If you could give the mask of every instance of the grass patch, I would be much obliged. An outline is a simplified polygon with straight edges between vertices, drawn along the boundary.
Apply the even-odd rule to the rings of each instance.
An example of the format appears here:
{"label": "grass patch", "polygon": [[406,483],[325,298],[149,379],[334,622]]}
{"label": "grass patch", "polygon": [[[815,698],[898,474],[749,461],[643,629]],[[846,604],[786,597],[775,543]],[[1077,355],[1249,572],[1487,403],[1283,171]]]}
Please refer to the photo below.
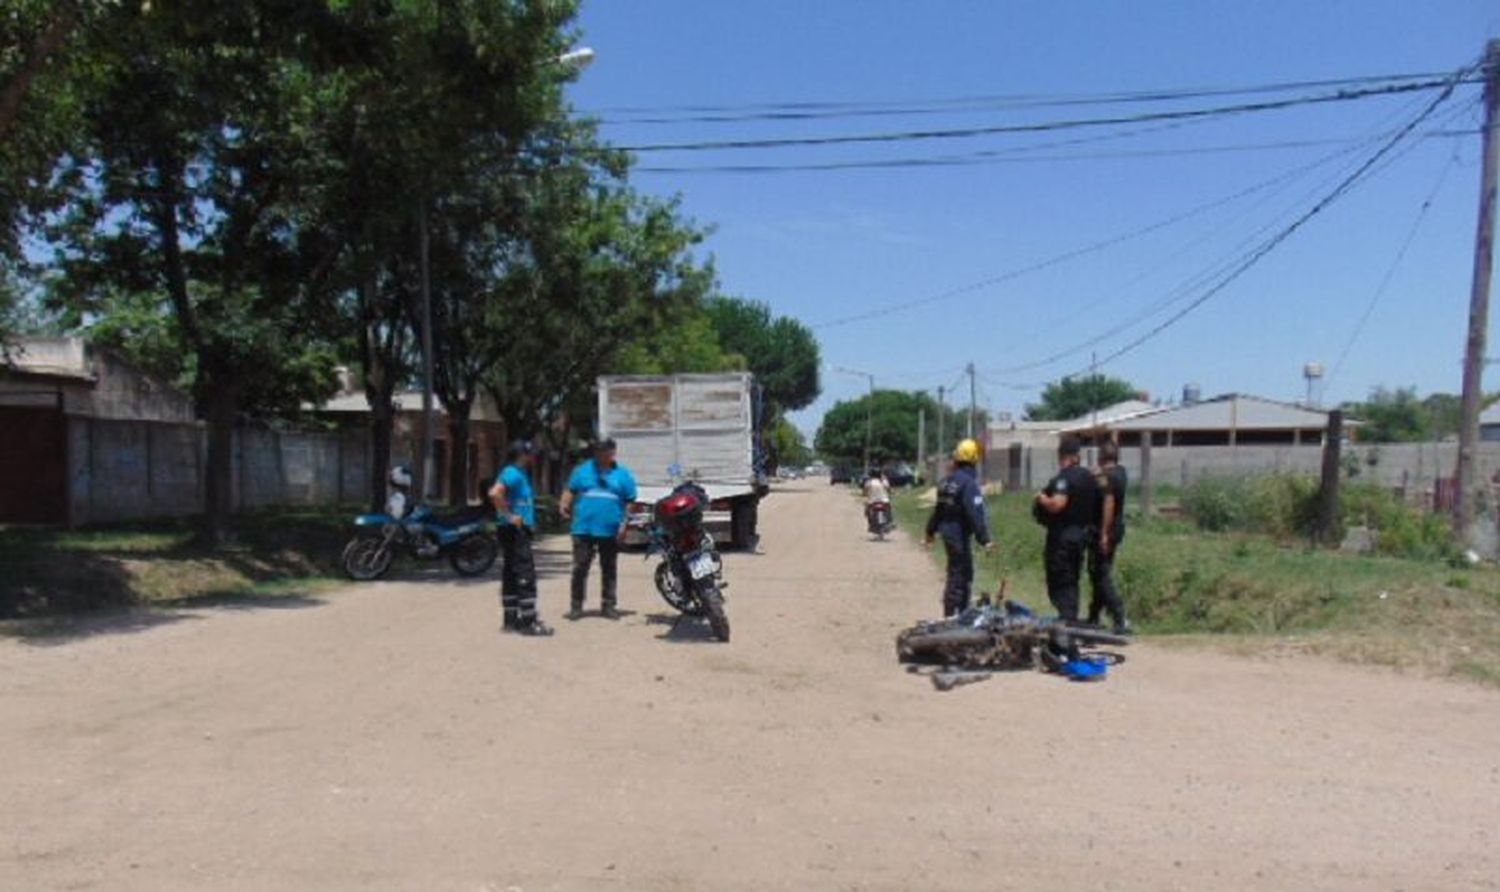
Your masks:
{"label": "grass patch", "polygon": [[[1116,581],[1133,622],[1144,632],[1161,636],[1207,636],[1242,649],[1258,646],[1318,653],[1355,662],[1385,665],[1500,684],[1500,571],[1490,566],[1456,571],[1436,548],[1421,557],[1359,556],[1319,549],[1264,533],[1201,530],[1189,520],[1132,518],[1116,566]],[[996,557],[977,556],[977,590],[995,592],[1000,578],[1008,579],[1010,595],[1037,607],[1047,607],[1042,560],[1044,530],[1030,519],[1028,494],[1009,494],[989,499],[990,518],[998,543]],[[901,494],[895,503],[898,521],[919,536],[929,511],[911,494]]]}
{"label": "grass patch", "polygon": [[202,543],[188,521],[172,520],[76,530],[29,527],[0,527],[0,619],[19,619],[76,614],[106,608],[145,605],[183,606],[200,599],[270,598],[306,592],[310,582],[335,576],[342,544],[347,537],[352,510],[332,509],[250,513],[238,518],[233,539],[219,546]]}

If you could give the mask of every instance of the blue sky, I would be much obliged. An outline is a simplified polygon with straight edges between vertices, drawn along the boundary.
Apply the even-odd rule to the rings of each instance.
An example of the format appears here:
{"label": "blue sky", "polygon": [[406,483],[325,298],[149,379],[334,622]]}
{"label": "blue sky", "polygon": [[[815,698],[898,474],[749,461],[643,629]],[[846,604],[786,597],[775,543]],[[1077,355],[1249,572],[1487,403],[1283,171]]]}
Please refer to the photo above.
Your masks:
{"label": "blue sky", "polygon": [[[834,366],[870,371],[879,386],[931,389],[954,383],[969,360],[979,368],[980,402],[995,411],[1019,412],[1041,383],[1089,367],[1091,353],[1108,356],[1203,291],[1193,279],[1296,217],[1433,97],[1424,92],[1223,117],[1171,126],[1153,125],[892,143],[638,154],[641,167],[809,164],[1012,152],[982,164],[759,174],[638,172],[633,179],[644,192],[681,197],[686,215],[715,229],[707,243],[726,291],[760,300],[815,327],[826,363],[823,398],[795,418],[810,433],[833,401],[858,395],[868,384]],[[682,107],[830,102],[918,105],[962,97],[1071,96],[1451,71],[1478,58],[1488,38],[1500,36],[1500,3],[1455,0],[1427,2],[895,2],[891,0],[731,3],[676,0],[591,0],[581,15],[582,39],[598,56],[571,90],[576,108],[600,116],[606,138],[625,146],[1006,125],[1246,101],[1244,96],[1196,99],[1169,106],[990,107],[934,114],[785,121],[681,122]],[[1472,134],[1404,141],[1373,176],[1306,224],[1252,269],[1177,323],[1101,369],[1166,398],[1193,381],[1207,394],[1236,391],[1289,399],[1303,396],[1302,364],[1320,360],[1331,372],[1358,329],[1342,365],[1325,384],[1325,402],[1360,398],[1378,384],[1457,392],[1466,322],[1477,197],[1479,137]],[[1462,86],[1417,132],[1474,130],[1478,123],[1478,85]],[[1013,272],[1175,217],[1177,222],[1021,276]],[[969,287],[963,294],[861,322],[824,324]],[[1083,343],[1128,322],[1136,326],[1087,346]],[[1175,296],[1179,301],[1151,316],[1148,309]],[[1277,95],[1326,92],[1312,87]]]}

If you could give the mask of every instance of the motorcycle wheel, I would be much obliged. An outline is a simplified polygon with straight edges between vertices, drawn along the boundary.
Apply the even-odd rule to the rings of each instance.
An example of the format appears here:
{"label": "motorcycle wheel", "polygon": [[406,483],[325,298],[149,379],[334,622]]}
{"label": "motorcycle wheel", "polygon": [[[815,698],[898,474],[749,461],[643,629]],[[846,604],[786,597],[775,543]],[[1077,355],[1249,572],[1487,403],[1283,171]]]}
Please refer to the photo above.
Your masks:
{"label": "motorcycle wheel", "polygon": [[710,627],[715,637],[722,642],[727,643],[730,639],[730,627],[722,594],[717,586],[710,582],[702,585],[699,590],[698,598],[708,619]]}
{"label": "motorcycle wheel", "polygon": [[456,572],[464,576],[475,576],[485,573],[495,562],[498,552],[498,546],[494,536],[480,531],[467,537],[455,545],[449,556],[450,563]]}
{"label": "motorcycle wheel", "polygon": [[703,614],[703,608],[697,601],[686,594],[676,573],[674,573],[668,561],[661,561],[655,572],[655,583],[658,591],[664,600],[673,608],[686,615],[699,616]]}
{"label": "motorcycle wheel", "polygon": [[377,579],[387,571],[393,559],[393,549],[387,545],[383,538],[368,536],[356,536],[347,543],[342,553],[342,565],[345,572],[350,578],[359,581],[367,581]]}

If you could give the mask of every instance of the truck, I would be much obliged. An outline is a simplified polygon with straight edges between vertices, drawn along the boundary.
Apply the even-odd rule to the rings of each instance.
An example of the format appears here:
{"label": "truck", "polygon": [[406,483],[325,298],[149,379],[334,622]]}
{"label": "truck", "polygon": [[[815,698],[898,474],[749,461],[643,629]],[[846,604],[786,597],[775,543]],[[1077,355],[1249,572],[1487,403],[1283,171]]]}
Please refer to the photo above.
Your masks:
{"label": "truck", "polygon": [[[706,490],[711,501],[704,522],[715,540],[739,548],[754,547],[759,501],[768,490],[760,432],[762,398],[754,376],[747,372],[702,374],[602,376],[597,383],[599,436],[616,442],[618,460],[632,471],[638,482],[639,500],[628,508],[633,521],[651,513],[654,504],[680,482],[691,479]],[[643,545],[646,537],[632,527],[626,538],[627,544]]]}

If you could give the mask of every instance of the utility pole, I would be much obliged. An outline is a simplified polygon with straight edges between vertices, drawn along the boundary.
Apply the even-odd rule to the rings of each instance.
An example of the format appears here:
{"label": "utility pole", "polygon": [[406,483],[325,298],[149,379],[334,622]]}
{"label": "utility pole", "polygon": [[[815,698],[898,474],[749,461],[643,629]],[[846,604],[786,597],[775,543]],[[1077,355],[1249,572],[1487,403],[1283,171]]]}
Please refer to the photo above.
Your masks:
{"label": "utility pole", "polygon": [[925,407],[919,407],[917,434],[917,470],[918,474],[925,474]]}
{"label": "utility pole", "polygon": [[966,367],[966,371],[969,377],[969,389],[970,397],[967,432],[967,438],[974,439],[977,423],[977,409],[975,367],[971,361]]}
{"label": "utility pole", "polygon": [[1481,181],[1471,293],[1469,326],[1463,372],[1462,411],[1454,504],[1454,527],[1461,547],[1466,547],[1473,514],[1472,498],[1475,493],[1475,454],[1479,431],[1478,420],[1482,398],[1482,378],[1488,321],[1488,306],[1492,272],[1497,172],[1500,167],[1500,142],[1495,131],[1500,125],[1500,40],[1490,40],[1487,46],[1483,68],[1485,75]]}
{"label": "utility pole", "polygon": [[946,393],[946,387],[939,385],[938,392],[937,448],[939,454],[948,449],[945,436],[947,408],[945,397]]}

